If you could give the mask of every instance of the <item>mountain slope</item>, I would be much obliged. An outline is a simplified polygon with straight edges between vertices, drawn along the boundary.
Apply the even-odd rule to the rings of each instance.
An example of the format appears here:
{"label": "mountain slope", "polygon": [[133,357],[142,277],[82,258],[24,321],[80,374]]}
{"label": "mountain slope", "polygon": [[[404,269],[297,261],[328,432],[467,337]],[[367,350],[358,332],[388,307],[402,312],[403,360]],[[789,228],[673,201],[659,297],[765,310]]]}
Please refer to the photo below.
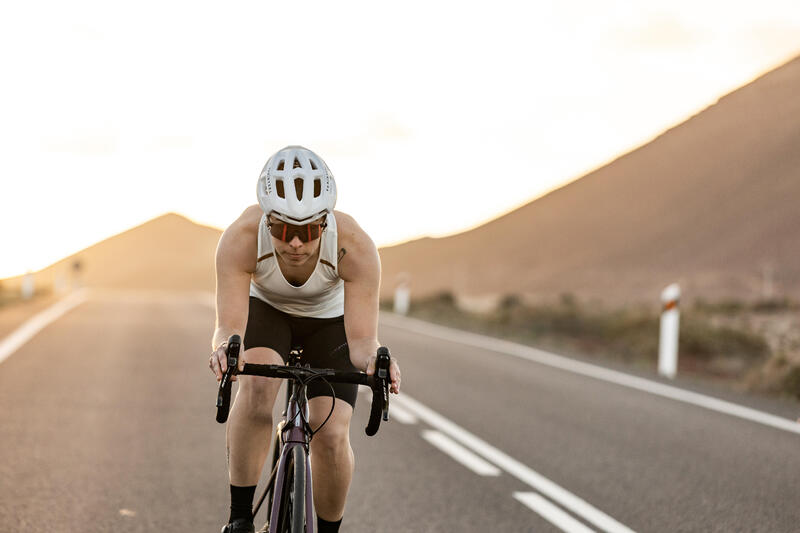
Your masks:
{"label": "mountain slope", "polygon": [[[102,241],[66,258],[35,274],[37,286],[48,287],[58,283],[58,278],[63,283],[77,277],[83,286],[109,288],[137,289],[214,290],[214,257],[216,246],[221,234],[221,230],[197,224],[180,215],[169,213]],[[4,285],[13,286],[19,283],[20,277],[4,281]],[[75,267],[77,262],[80,266],[77,273]]]}
{"label": "mountain slope", "polygon": [[800,57],[724,97],[712,106],[649,143],[574,182],[474,230],[442,239],[424,239],[381,250],[384,278],[383,296],[387,296],[401,271],[409,273],[415,296],[442,290],[475,296],[520,292],[545,299],[566,292],[607,301],[654,300],[665,284],[680,280],[687,296],[714,298],[760,298],[765,274],[771,271],[779,295],[800,296],[800,206],[800,83]]}

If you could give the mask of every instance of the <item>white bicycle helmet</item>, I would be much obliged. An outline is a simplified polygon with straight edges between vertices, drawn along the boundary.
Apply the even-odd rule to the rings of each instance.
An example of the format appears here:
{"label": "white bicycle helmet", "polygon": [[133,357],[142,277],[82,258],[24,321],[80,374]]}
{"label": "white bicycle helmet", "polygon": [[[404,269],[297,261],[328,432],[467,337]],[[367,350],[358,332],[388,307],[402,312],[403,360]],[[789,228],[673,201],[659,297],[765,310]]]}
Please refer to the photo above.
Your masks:
{"label": "white bicycle helmet", "polygon": [[334,177],[325,163],[317,154],[301,146],[287,146],[270,157],[263,169],[258,180],[257,194],[259,203],[264,212],[290,224],[304,224],[315,220],[327,213],[332,213],[336,202],[337,192]]}

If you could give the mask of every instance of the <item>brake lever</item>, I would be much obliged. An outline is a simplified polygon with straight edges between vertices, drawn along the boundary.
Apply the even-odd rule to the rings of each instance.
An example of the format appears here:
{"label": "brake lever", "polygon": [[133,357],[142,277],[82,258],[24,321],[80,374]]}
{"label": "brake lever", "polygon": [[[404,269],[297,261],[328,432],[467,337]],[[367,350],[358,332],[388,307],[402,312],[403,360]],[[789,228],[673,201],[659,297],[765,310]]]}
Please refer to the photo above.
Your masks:
{"label": "brake lever", "polygon": [[216,404],[217,410],[216,420],[220,423],[226,422],[229,414],[232,383],[231,378],[238,373],[238,361],[241,344],[241,337],[238,335],[232,335],[229,339],[226,349],[227,359],[227,369],[220,382]]}
{"label": "brake lever", "polygon": [[380,347],[377,352],[376,369],[376,375],[381,381],[381,386],[383,397],[382,417],[383,421],[388,421],[389,401],[389,390],[390,378],[389,367],[391,359],[389,351],[387,347]]}

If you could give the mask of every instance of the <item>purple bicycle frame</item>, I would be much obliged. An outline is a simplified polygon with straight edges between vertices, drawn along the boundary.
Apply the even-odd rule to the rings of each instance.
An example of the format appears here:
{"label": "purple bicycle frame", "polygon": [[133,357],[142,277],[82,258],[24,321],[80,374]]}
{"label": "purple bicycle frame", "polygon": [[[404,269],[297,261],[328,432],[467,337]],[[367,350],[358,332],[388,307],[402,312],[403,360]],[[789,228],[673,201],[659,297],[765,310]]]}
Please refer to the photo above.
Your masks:
{"label": "purple bicycle frame", "polygon": [[[297,425],[296,420],[308,420],[309,416],[307,401],[303,401],[303,419],[298,409],[298,401],[294,399],[289,401],[287,408],[286,424],[281,431],[281,454],[278,460],[278,467],[274,484],[272,507],[270,513],[269,533],[277,533],[277,519],[283,495],[279,490],[283,485],[286,475],[286,467],[288,463],[288,459],[294,447],[303,446],[306,457],[306,482],[305,486],[306,512],[306,533],[314,533],[315,527],[313,512],[313,498],[311,468],[310,460],[306,452],[309,444],[308,436],[302,425]],[[302,396],[305,400],[305,391],[303,386]]]}

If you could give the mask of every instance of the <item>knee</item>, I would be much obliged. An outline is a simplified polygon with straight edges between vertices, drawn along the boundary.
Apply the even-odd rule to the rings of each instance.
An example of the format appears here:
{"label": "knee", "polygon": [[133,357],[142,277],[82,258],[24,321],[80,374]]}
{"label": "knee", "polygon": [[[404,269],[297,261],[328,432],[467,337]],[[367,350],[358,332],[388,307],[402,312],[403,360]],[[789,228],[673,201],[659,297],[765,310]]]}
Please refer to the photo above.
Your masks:
{"label": "knee", "polygon": [[245,416],[250,422],[255,424],[272,426],[273,420],[271,410],[267,410],[259,406],[249,406],[249,408],[245,410]]}
{"label": "knee", "polygon": [[313,452],[328,456],[336,456],[340,454],[350,452],[349,433],[349,426],[341,424],[327,424],[322,430],[313,437],[311,444]]}
{"label": "knee", "polygon": [[246,379],[242,375],[239,392],[237,394],[237,402],[241,402],[241,408],[244,416],[255,423],[268,424],[272,425],[273,419],[272,414],[274,401],[276,393],[270,383],[264,378]]}

